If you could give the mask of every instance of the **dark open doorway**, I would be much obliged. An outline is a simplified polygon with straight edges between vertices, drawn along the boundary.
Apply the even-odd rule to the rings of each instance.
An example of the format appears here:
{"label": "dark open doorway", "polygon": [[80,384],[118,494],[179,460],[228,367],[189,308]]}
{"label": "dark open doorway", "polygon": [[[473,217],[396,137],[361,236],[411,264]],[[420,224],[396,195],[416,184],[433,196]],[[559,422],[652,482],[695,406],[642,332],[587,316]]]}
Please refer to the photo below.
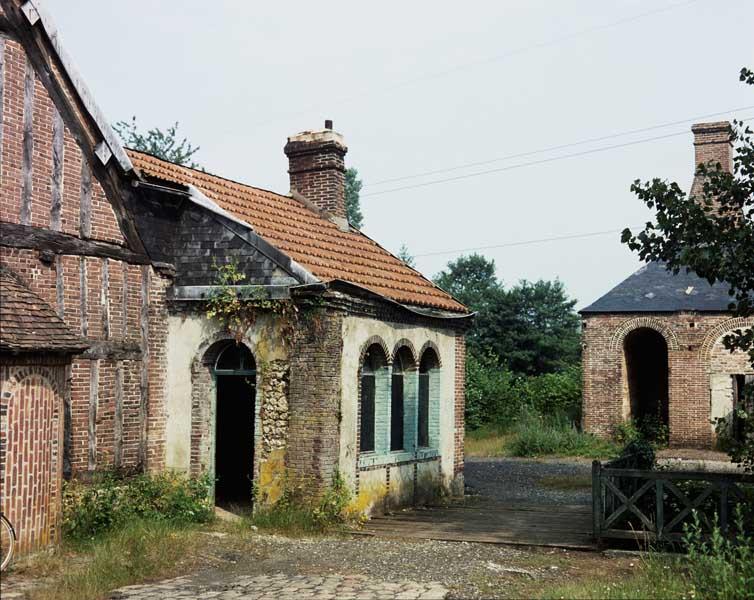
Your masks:
{"label": "dark open doorway", "polygon": [[630,415],[641,429],[651,438],[662,434],[666,435],[669,422],[668,347],[664,337],[657,331],[647,328],[641,328],[631,332],[625,339],[624,347],[627,379],[630,404]]}
{"label": "dark open doorway", "polygon": [[255,364],[250,351],[245,346],[232,343],[219,354],[215,369],[217,401],[216,406],[215,454],[215,501],[219,506],[243,508],[251,506],[252,498],[254,451],[255,399]]}

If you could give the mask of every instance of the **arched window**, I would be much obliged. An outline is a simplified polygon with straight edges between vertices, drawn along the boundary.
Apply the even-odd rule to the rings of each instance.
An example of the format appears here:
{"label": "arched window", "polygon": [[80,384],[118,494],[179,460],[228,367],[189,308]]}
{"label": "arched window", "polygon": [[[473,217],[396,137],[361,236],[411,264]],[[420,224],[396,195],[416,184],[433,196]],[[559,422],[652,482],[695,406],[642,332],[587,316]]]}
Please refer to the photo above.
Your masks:
{"label": "arched window", "polygon": [[[435,430],[439,425],[439,414],[435,417],[434,413],[439,413],[438,399],[439,389],[438,375],[439,371],[439,360],[434,350],[428,348],[421,357],[419,373],[419,390],[417,424],[417,447],[424,448],[434,446],[436,434]],[[435,420],[438,422],[432,427],[430,422]]]}
{"label": "arched window", "polygon": [[216,361],[214,370],[217,375],[255,375],[255,362],[250,350],[245,345],[241,344],[229,343],[220,353]]}
{"label": "arched window", "polygon": [[376,417],[376,402],[378,382],[378,374],[386,369],[387,360],[380,345],[374,344],[367,350],[361,369],[360,427],[360,438],[359,447],[361,452],[372,452],[376,450],[376,438],[375,433]]}
{"label": "arched window", "polygon": [[393,363],[391,389],[391,406],[390,451],[398,451],[404,449],[404,365],[400,353],[395,358]]}

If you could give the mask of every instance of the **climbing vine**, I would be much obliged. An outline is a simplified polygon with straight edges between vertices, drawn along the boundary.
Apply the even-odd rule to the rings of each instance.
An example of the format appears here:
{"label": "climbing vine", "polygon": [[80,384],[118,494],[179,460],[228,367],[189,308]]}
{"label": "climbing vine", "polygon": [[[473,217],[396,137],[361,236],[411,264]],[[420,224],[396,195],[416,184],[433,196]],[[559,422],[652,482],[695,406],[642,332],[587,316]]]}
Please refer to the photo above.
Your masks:
{"label": "climbing vine", "polygon": [[216,287],[206,304],[206,317],[219,320],[230,334],[240,342],[244,335],[262,314],[272,314],[278,317],[281,329],[281,338],[286,345],[290,345],[299,320],[299,309],[291,299],[270,299],[264,289],[257,286],[243,284],[247,276],[240,272],[236,263],[231,262],[223,265],[214,265],[217,270]]}

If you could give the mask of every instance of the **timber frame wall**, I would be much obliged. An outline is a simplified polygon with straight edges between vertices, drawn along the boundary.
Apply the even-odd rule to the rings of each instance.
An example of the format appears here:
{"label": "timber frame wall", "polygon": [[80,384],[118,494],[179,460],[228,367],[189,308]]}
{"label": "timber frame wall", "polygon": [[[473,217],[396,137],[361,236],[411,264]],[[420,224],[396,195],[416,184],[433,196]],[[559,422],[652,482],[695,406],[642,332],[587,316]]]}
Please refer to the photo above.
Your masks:
{"label": "timber frame wall", "polygon": [[103,169],[97,158],[82,151],[76,123],[68,123],[69,108],[55,103],[35,68],[35,61],[13,35],[0,32],[0,262],[16,273],[61,316],[70,327],[92,342],[92,348],[72,363],[69,376],[70,395],[65,405],[65,471],[75,475],[110,468],[161,468],[164,461],[163,371],[166,326],[165,292],[171,281],[170,273],[153,268],[139,244],[126,235],[114,207],[122,207],[123,200],[112,185],[102,185]]}

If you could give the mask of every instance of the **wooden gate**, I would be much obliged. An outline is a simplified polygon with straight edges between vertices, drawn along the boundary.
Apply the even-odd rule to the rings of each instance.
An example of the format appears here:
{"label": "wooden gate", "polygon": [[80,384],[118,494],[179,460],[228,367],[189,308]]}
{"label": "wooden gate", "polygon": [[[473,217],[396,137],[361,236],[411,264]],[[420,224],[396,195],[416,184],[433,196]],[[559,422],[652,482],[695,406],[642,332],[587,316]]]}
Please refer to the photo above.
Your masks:
{"label": "wooden gate", "polygon": [[691,471],[667,471],[621,468],[619,461],[604,463],[594,460],[592,468],[593,506],[593,535],[598,542],[605,538],[616,538],[674,542],[682,538],[684,525],[693,521],[692,511],[696,511],[705,533],[710,533],[716,522],[705,515],[717,513],[717,524],[723,532],[727,532],[733,522],[736,505],[748,512],[744,515],[744,523],[754,528],[754,515],[750,514],[754,508],[754,476],[737,473],[714,473]]}

